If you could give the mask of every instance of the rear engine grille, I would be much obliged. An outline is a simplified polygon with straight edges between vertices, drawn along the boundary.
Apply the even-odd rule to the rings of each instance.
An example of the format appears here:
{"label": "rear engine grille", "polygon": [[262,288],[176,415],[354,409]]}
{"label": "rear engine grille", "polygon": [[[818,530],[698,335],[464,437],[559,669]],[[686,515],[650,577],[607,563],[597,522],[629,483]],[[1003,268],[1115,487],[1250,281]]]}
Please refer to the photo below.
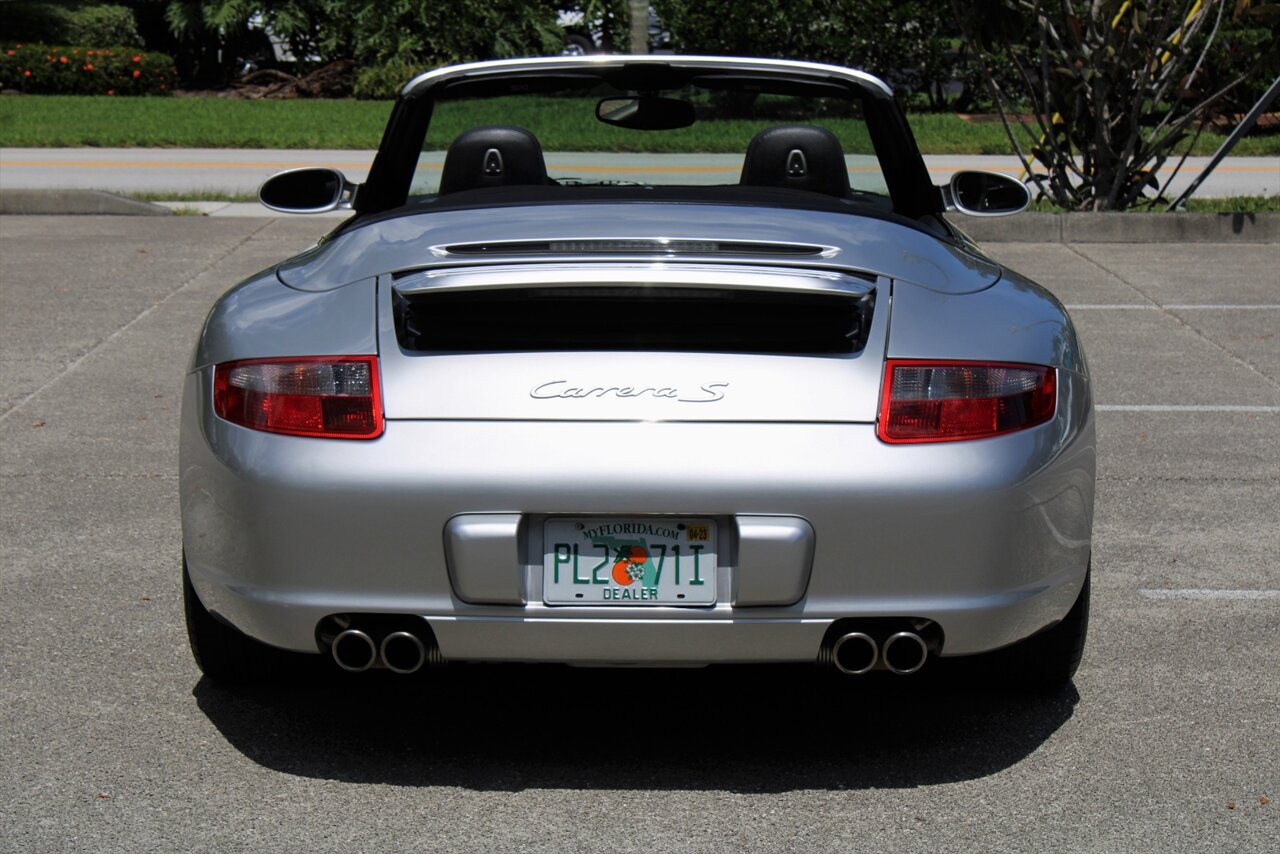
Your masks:
{"label": "rear engine grille", "polygon": [[444,289],[395,295],[395,317],[398,340],[404,350],[423,352],[636,351],[715,352],[766,354],[850,354],[862,350],[870,324],[874,293],[785,292],[727,288],[594,286],[586,287],[537,287],[491,290]]}
{"label": "rear engine grille", "polygon": [[451,255],[562,255],[605,254],[611,256],[632,253],[643,255],[715,255],[724,254],[742,256],[825,256],[834,253],[834,247],[807,244],[777,243],[758,241],[738,241],[632,238],[607,239],[587,238],[581,239],[542,241],[496,241],[487,243],[457,244],[439,247],[440,253]]}

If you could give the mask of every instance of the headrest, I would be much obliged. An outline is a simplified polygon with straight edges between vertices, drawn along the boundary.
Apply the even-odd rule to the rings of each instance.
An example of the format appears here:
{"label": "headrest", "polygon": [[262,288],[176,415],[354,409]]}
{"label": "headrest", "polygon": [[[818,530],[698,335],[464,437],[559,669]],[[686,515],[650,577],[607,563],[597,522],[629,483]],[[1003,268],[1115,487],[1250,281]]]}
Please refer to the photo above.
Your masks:
{"label": "headrest", "polygon": [[522,128],[493,126],[472,129],[459,134],[449,146],[443,166],[439,191],[441,195],[477,188],[514,185],[536,185],[549,183],[544,159],[540,144],[533,134]]}
{"label": "headrest", "polygon": [[850,188],[847,166],[842,148],[834,134],[822,127],[794,125],[773,127],[760,132],[752,139],[747,149],[740,181],[741,185],[780,187],[813,191],[840,197],[849,196]]}

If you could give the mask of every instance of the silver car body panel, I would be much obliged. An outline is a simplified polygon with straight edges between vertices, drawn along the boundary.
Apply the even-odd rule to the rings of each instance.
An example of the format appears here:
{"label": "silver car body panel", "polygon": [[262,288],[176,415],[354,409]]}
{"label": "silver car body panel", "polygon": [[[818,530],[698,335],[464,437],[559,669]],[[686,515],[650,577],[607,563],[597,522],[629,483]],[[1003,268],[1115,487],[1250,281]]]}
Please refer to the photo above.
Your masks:
{"label": "silver car body panel", "polygon": [[210,311],[192,358],[192,368],[244,359],[283,356],[373,354],[377,352],[376,279],[371,278],[329,291],[312,293],[299,292],[282,285],[271,270],[245,280],[223,296]]}
{"label": "silver car body panel", "polygon": [[894,283],[895,316],[887,354],[890,358],[973,360],[996,360],[1055,366],[1087,375],[1087,366],[1073,326],[1064,307],[1043,288],[1016,274],[1008,273],[998,284],[981,292],[960,296],[940,293],[904,282]]}
{"label": "silver car body panel", "polygon": [[[834,269],[904,280],[944,293],[968,293],[988,287],[1000,277],[1000,267],[979,254],[941,240],[921,230],[886,220],[840,213],[730,205],[646,203],[504,206],[499,217],[490,209],[408,214],[352,227],[278,267],[281,282],[300,290],[329,290],[347,283],[389,272],[399,273],[437,266],[482,265],[528,262],[529,256],[498,251],[512,241],[569,242],[585,238],[627,240],[648,234],[655,238],[707,243],[737,242],[816,244],[833,249],[815,256],[780,259],[766,255],[681,253],[677,260],[686,263],[740,264],[783,263],[790,268]],[[444,246],[492,242],[496,250],[468,260],[449,254]],[[639,256],[627,253],[625,261],[677,261],[670,253]],[[581,261],[581,254],[538,257],[539,262]]]}
{"label": "silver car body panel", "polygon": [[[897,446],[880,443],[871,424],[391,420],[383,437],[367,442],[307,439],[250,431],[211,414],[211,369],[200,369],[187,376],[181,449],[181,489],[186,555],[194,585],[206,606],[252,636],[285,649],[316,650],[315,625],[328,614],[352,612],[412,613],[427,619],[447,659],[633,663],[815,660],[822,633],[836,618],[907,615],[937,621],[945,634],[944,656],[976,653],[1010,644],[1063,617],[1080,591],[1089,557],[1094,481],[1094,429],[1087,380],[1060,369],[1058,415],[1046,425],[1006,436],[968,442]],[[812,560],[801,598],[789,606],[734,603],[761,564],[733,535],[719,576],[722,590],[713,608],[578,608],[541,605],[541,521],[551,514],[712,516],[725,533],[764,517],[804,520],[812,529]],[[516,516],[518,565],[484,569],[490,577],[462,587],[512,604],[468,604],[451,581],[470,558],[449,555],[447,527],[455,517],[488,514],[509,531]],[[797,584],[794,571],[774,578],[775,585]]]}

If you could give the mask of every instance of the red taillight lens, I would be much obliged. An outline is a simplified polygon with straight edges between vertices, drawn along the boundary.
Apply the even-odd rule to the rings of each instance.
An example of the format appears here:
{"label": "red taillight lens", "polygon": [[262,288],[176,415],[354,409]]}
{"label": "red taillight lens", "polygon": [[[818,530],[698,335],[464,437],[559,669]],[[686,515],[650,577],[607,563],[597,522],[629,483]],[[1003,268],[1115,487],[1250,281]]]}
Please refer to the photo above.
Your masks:
{"label": "red taillight lens", "polygon": [[1046,422],[1054,416],[1056,404],[1056,373],[1054,368],[1022,364],[888,360],[887,364],[878,433],[883,441],[894,443],[932,442],[984,438],[1027,428]]}
{"label": "red taillight lens", "polygon": [[257,430],[303,436],[368,439],[382,435],[383,425],[376,357],[370,356],[342,357],[298,357],[231,362],[216,366],[214,380],[214,409],[218,416],[234,423]]}

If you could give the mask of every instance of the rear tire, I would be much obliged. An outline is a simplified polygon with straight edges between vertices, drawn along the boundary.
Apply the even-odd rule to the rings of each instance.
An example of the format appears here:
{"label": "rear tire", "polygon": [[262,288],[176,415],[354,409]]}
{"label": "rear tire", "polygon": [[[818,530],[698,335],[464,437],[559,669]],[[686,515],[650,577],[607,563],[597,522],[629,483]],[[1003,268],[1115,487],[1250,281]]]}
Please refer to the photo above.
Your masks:
{"label": "rear tire", "polygon": [[274,665],[279,652],[248,637],[234,628],[216,619],[201,603],[192,585],[184,556],[183,565],[183,600],[189,644],[196,663],[205,676],[217,682],[232,683],[244,683],[265,680],[275,673]]}
{"label": "rear tire", "polygon": [[1025,688],[1045,692],[1058,691],[1069,685],[1080,664],[1086,640],[1089,619],[1091,584],[1091,571],[1087,570],[1083,587],[1071,610],[1058,624],[1008,649],[996,654],[996,673],[1005,679]]}

